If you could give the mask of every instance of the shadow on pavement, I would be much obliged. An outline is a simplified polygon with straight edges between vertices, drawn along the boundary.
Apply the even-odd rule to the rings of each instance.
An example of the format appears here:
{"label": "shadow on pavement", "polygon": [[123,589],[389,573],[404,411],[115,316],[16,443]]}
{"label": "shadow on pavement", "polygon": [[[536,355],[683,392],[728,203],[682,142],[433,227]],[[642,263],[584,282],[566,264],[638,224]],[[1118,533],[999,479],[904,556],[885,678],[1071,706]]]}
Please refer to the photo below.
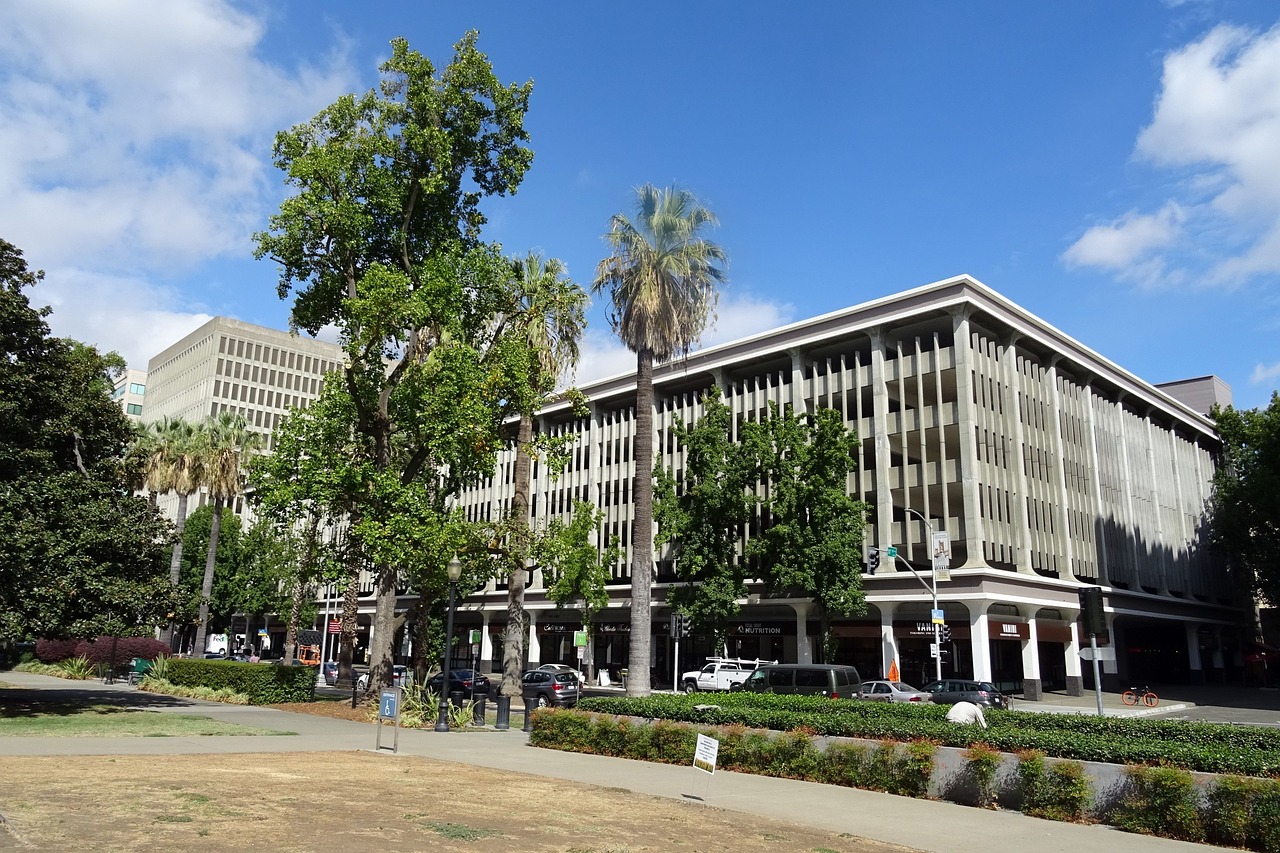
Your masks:
{"label": "shadow on pavement", "polygon": [[108,706],[121,711],[189,707],[195,704],[186,699],[134,690],[105,689],[87,686],[48,690],[21,688],[0,689],[0,719],[24,717],[45,714],[73,714],[89,706]]}

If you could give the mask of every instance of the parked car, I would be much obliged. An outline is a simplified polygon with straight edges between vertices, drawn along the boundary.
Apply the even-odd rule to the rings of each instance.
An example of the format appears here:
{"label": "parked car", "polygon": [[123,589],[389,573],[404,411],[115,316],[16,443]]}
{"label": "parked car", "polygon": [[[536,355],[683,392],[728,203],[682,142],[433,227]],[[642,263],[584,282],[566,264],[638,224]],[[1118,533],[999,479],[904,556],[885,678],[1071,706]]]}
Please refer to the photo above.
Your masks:
{"label": "parked car", "polygon": [[1009,707],[1008,699],[989,682],[958,679],[944,679],[931,682],[920,689],[930,694],[935,704],[952,704],[962,701],[967,701],[983,707],[1005,709]]}
{"label": "parked car", "polygon": [[[489,679],[484,675],[469,669],[450,670],[448,687],[446,693],[461,691],[469,698],[474,695],[489,694],[490,684]],[[431,691],[437,694],[441,693],[441,689],[444,682],[443,673],[438,672],[426,681],[426,687]]]}
{"label": "parked car", "polygon": [[336,684],[338,669],[338,663],[335,661],[327,661],[322,666],[322,671],[325,683],[331,686]]}
{"label": "parked car", "polygon": [[828,696],[835,699],[860,699],[861,677],[854,666],[829,664],[767,664],[753,671],[742,684],[740,689],[747,692]]}
{"label": "parked car", "polygon": [[527,706],[545,707],[549,706],[562,707],[571,707],[577,704],[581,695],[580,682],[574,672],[550,672],[539,669],[525,672],[522,681],[522,696]]}
{"label": "parked car", "polygon": [[[402,665],[393,665],[393,686],[400,687],[406,687],[412,683],[412,671],[409,667]],[[357,680],[357,691],[366,693],[369,688],[370,678],[370,673],[366,672],[359,676]]]}
{"label": "parked car", "polygon": [[570,672],[574,674],[581,685],[585,685],[587,680],[583,672],[569,665],[560,663],[546,663],[536,668],[537,671],[556,673]]}
{"label": "parked car", "polygon": [[874,680],[861,683],[862,699],[892,703],[915,702],[932,702],[932,694],[916,689],[905,683],[882,680]]}

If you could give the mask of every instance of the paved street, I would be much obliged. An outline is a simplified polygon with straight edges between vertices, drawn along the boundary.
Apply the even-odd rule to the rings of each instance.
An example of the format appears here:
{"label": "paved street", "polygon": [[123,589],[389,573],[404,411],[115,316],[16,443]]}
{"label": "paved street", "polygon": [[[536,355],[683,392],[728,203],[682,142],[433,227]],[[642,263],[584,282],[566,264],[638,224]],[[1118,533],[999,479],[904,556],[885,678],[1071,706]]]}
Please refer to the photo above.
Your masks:
{"label": "paved street", "polygon": [[[1104,827],[1056,823],[1029,818],[1017,812],[985,810],[826,785],[719,771],[710,778],[688,768],[619,759],[530,749],[514,714],[510,732],[439,733],[401,730],[399,753],[514,771],[680,799],[696,790],[708,805],[764,815],[820,828],[942,853],[973,853],[975,838],[1014,840],[1038,853],[1086,853],[1090,851],[1202,851],[1216,848],[1116,832]],[[108,685],[9,672],[2,679],[20,689],[0,691],[3,702],[55,700],[72,697],[125,703],[170,713],[201,714],[220,719],[297,733],[294,737],[107,738],[0,738],[0,756],[11,755],[168,754],[374,750],[375,726],[265,708],[226,705],[153,696],[122,684]],[[1082,711],[1081,697],[1054,697],[1045,707]],[[1254,698],[1255,712],[1270,711],[1271,696]],[[1121,714],[1125,710],[1117,698],[1107,708]],[[383,745],[390,743],[390,730],[384,730]]]}

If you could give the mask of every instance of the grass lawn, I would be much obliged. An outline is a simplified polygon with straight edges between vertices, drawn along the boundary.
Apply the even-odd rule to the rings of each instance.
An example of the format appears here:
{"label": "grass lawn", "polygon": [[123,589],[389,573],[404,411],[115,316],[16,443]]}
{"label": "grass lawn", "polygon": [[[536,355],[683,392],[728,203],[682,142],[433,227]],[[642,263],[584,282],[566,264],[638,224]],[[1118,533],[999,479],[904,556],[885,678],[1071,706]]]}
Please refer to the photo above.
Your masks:
{"label": "grass lawn", "polygon": [[26,713],[19,716],[6,715],[0,707],[0,736],[54,737],[118,737],[122,736],[161,737],[248,735],[290,735],[294,733],[228,723],[200,716],[128,709],[105,704],[85,706],[48,704],[37,713]]}

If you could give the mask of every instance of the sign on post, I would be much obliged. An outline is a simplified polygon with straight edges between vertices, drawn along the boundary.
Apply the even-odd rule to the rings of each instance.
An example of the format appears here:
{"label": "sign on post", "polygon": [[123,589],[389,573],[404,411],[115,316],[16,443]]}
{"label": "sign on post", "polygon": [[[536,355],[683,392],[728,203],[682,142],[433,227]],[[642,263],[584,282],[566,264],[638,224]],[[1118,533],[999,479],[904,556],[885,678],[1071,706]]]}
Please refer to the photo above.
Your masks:
{"label": "sign on post", "polygon": [[587,631],[583,630],[574,631],[574,640],[573,644],[577,647],[584,648],[588,645],[587,638]]}
{"label": "sign on post", "polygon": [[398,687],[383,688],[380,694],[378,718],[376,723],[377,735],[375,742],[375,751],[381,749],[381,736],[384,722],[392,722],[394,726],[394,737],[391,750],[398,753],[398,736],[400,725],[400,714],[402,694],[402,689]]}
{"label": "sign on post", "polygon": [[936,580],[945,581],[950,579],[949,571],[951,558],[949,537],[946,531],[933,532],[931,545],[932,561],[932,568]]}
{"label": "sign on post", "polygon": [[1099,647],[1097,648],[1083,648],[1079,651],[1079,655],[1082,660],[1116,661],[1116,650],[1112,647]]}
{"label": "sign on post", "polygon": [[719,740],[706,735],[698,734],[695,749],[695,754],[693,764],[695,768],[709,774],[714,774],[718,753]]}
{"label": "sign on post", "polygon": [[937,625],[941,625],[945,624],[945,614],[943,609],[931,609],[931,623]]}

